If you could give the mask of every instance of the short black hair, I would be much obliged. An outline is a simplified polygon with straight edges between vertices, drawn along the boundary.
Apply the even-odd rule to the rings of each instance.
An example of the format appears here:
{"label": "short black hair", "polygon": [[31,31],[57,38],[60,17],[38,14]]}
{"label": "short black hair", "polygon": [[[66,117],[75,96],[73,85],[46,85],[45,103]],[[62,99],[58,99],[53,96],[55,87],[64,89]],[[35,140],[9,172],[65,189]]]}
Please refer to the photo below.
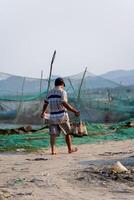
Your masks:
{"label": "short black hair", "polygon": [[56,79],[55,82],[55,86],[57,86],[64,85],[65,88],[65,85],[63,78],[60,77]]}

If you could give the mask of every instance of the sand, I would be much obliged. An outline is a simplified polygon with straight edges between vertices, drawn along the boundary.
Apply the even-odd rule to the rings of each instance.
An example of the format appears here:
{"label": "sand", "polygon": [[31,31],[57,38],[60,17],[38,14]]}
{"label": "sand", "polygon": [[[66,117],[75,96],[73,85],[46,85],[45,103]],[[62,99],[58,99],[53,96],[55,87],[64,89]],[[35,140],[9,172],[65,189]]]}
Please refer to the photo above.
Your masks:
{"label": "sand", "polygon": [[[70,154],[67,153],[66,147],[58,147],[58,154],[53,156],[50,154],[50,150],[41,150],[35,153],[15,152],[17,153],[0,153],[0,200],[8,199],[9,200],[69,200],[90,200],[88,199],[97,200],[116,200],[130,200],[134,199],[134,140],[128,140],[126,141],[118,141],[104,142],[97,144],[93,144],[79,145],[77,152]],[[121,180],[114,177],[109,177],[103,172],[110,168],[112,164],[118,160],[129,169],[129,174],[124,175],[125,178]]]}

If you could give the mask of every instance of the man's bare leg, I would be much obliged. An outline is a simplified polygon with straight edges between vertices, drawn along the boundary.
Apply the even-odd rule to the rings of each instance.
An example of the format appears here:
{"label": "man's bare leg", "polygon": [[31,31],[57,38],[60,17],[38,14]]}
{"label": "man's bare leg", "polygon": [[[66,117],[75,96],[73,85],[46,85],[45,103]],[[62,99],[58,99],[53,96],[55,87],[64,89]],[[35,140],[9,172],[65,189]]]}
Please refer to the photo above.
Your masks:
{"label": "man's bare leg", "polygon": [[52,155],[55,155],[56,153],[55,149],[56,135],[50,135],[50,138],[51,150]]}
{"label": "man's bare leg", "polygon": [[75,148],[72,148],[72,142],[71,135],[67,134],[65,137],[66,142],[68,149],[68,153],[72,153],[77,151],[77,150],[76,146]]}

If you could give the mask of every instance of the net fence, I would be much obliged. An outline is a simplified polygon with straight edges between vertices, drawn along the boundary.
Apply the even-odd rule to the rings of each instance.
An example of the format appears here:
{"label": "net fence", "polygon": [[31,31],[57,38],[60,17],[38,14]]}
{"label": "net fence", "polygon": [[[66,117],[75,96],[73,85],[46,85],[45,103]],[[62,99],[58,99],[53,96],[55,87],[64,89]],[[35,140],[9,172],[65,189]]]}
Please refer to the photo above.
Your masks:
{"label": "net fence", "polygon": [[[109,140],[119,141],[123,140],[134,139],[134,127],[127,127],[128,121],[124,121],[124,122],[117,123],[113,125],[108,125],[101,123],[86,123],[87,128],[88,132],[88,136],[84,137],[77,137],[73,138],[73,144],[75,145],[84,144],[97,143],[105,141],[111,141]],[[15,134],[13,130],[11,135],[7,135],[9,134],[0,135],[0,151],[10,151],[21,150],[19,151],[26,150],[36,150],[40,148],[49,148],[49,136],[48,131],[49,130],[45,129],[44,130],[35,132],[36,133],[30,134]],[[57,139],[57,146],[61,146],[65,145],[65,141],[63,135],[60,135]],[[134,118],[129,120],[134,121]]]}
{"label": "net fence", "polygon": [[[134,128],[132,127],[126,128],[125,124],[126,124],[130,121],[134,121],[134,86],[125,86],[94,75],[88,72],[82,73],[68,77],[64,77],[69,100],[69,103],[73,105],[80,110],[81,114],[80,119],[85,122],[88,130],[88,136],[80,138],[75,138],[74,144],[80,144],[98,142],[105,140],[117,140],[134,139]],[[48,79],[36,79],[17,77],[9,76],[0,81],[0,129],[11,129],[22,126],[29,125],[38,125],[37,131],[33,134],[15,134],[14,129],[10,135],[6,134],[4,135],[0,134],[0,151],[11,150],[21,148],[40,148],[49,146],[49,137],[47,128],[42,131],[38,130],[44,125],[44,121],[40,118],[40,114],[46,94],[48,85]],[[65,145],[64,139],[61,135],[58,139],[58,145]],[[76,120],[73,114],[69,113],[71,121],[72,123]],[[53,88],[54,83],[54,79],[51,79],[50,85],[50,89]]]}
{"label": "net fence", "polygon": [[[134,86],[124,86],[122,85],[92,74],[87,71],[83,80],[83,73],[68,77],[64,77],[65,82],[66,86],[66,91],[68,92],[69,102],[80,110],[81,114],[81,119],[86,122],[101,122],[110,123],[122,121],[134,117]],[[14,79],[10,76],[5,80],[7,81],[3,80],[4,83],[0,85],[0,123],[26,124],[42,124],[42,120],[40,117],[40,112],[42,108],[44,99],[46,95],[48,80],[44,79],[18,78]],[[54,86],[54,81],[52,78],[50,85],[50,89]],[[71,120],[73,120],[72,114],[70,113]]]}

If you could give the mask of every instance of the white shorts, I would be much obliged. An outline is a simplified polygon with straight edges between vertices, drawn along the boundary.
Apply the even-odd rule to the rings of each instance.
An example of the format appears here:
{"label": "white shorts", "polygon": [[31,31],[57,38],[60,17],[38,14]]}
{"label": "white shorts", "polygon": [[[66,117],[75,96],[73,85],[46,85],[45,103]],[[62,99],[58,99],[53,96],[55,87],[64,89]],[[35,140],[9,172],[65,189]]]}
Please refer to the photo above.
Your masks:
{"label": "white shorts", "polygon": [[49,133],[50,135],[54,135],[59,136],[61,132],[65,135],[67,135],[71,133],[71,127],[69,122],[67,120],[67,122],[60,124],[51,124],[49,127]]}

